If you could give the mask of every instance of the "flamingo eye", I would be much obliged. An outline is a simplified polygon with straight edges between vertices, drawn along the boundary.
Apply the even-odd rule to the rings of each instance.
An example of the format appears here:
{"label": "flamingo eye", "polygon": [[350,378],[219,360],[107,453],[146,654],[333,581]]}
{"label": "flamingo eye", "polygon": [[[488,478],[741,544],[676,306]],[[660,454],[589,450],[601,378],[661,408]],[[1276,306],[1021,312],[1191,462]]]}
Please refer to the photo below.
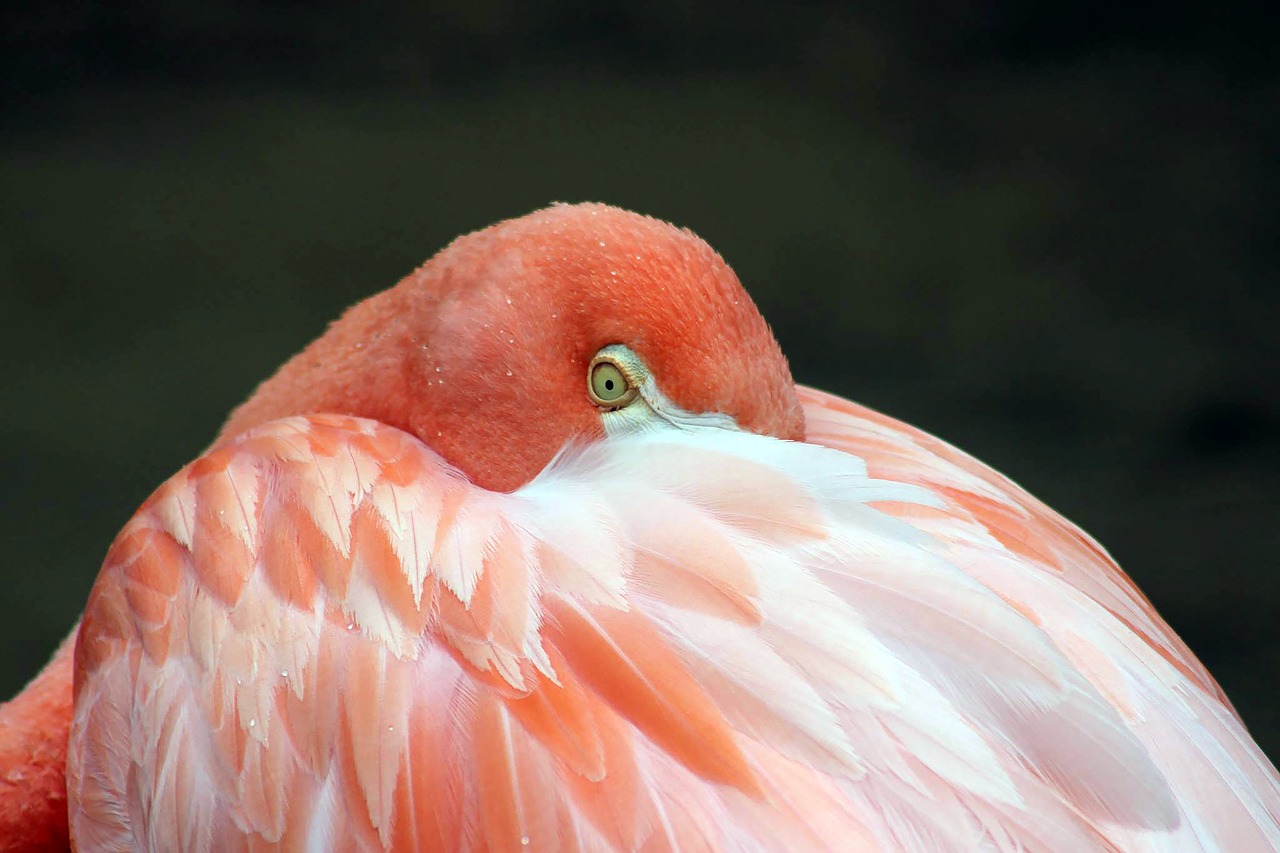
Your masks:
{"label": "flamingo eye", "polygon": [[637,395],[637,389],[624,372],[622,367],[611,357],[602,353],[594,358],[589,369],[588,393],[593,403],[604,408],[614,409],[623,407],[630,403]]}

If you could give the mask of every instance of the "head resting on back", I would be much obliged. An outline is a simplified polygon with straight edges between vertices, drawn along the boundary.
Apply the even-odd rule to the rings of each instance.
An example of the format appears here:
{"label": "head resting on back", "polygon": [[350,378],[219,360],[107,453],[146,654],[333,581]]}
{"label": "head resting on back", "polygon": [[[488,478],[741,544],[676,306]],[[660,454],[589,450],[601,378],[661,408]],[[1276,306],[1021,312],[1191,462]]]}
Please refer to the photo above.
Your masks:
{"label": "head resting on back", "polygon": [[603,437],[602,410],[587,394],[588,371],[594,356],[607,345],[622,344],[641,359],[664,399],[687,414],[728,414],[743,430],[790,439],[803,439],[804,421],[787,365],[765,322],[726,263],[696,235],[654,219],[599,204],[557,205],[459,238],[399,284],[352,307],[320,337],[281,368],[232,414],[221,435],[223,439],[275,417],[336,412],[375,419],[411,432],[483,487],[508,491],[532,479],[568,440]]}

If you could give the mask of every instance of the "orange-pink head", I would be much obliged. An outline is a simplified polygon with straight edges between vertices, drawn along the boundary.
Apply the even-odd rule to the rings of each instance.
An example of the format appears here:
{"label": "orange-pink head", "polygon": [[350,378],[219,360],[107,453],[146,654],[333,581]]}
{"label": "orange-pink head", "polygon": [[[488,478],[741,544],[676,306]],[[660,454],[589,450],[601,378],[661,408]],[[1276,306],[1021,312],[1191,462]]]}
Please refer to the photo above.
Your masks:
{"label": "orange-pink head", "polygon": [[[719,414],[729,416],[742,429],[789,439],[803,439],[803,416],[785,359],[765,323],[729,266],[701,238],[660,221],[600,204],[558,205],[461,237],[396,286],[351,308],[319,338],[287,363],[232,415],[222,433],[224,438],[276,417],[325,412],[369,417],[413,433],[485,488],[509,491],[532,479],[569,440],[602,437],[609,426]],[[636,398],[637,407],[627,416],[590,392],[593,364],[609,363],[594,371],[600,394],[609,397],[615,379]]]}

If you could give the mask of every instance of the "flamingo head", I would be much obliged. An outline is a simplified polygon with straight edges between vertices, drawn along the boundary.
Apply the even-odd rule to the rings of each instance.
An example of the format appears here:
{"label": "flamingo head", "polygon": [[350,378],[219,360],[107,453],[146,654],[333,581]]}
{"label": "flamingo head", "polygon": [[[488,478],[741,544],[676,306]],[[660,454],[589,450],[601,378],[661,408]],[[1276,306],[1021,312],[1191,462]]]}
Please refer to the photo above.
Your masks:
{"label": "flamingo head", "polygon": [[232,416],[221,433],[224,438],[276,417],[327,412],[373,418],[411,432],[486,489],[510,490],[530,481],[566,443],[637,429],[714,425],[795,440],[804,438],[804,420],[787,364],[767,325],[727,264],[701,238],[663,222],[601,204],[558,205],[461,237],[396,286],[356,305],[265,383]]}

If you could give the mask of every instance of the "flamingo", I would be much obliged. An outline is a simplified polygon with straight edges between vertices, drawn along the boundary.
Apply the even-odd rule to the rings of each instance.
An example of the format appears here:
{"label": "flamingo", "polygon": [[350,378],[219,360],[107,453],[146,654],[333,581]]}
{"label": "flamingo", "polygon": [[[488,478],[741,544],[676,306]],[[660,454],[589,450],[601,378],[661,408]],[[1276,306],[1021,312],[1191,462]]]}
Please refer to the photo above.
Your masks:
{"label": "flamingo", "polygon": [[558,205],[460,238],[393,288],[354,306],[235,410],[212,447],[155,491],[112,543],[77,630],[42,675],[1,713],[0,776],[12,782],[0,819],[12,850],[58,844],[94,850],[512,850],[1259,851],[1280,849],[1280,780],[1210,675],[1098,543],[1004,477],[933,436],[826,392],[796,385],[770,331],[725,261],[691,232],[610,206]]}

